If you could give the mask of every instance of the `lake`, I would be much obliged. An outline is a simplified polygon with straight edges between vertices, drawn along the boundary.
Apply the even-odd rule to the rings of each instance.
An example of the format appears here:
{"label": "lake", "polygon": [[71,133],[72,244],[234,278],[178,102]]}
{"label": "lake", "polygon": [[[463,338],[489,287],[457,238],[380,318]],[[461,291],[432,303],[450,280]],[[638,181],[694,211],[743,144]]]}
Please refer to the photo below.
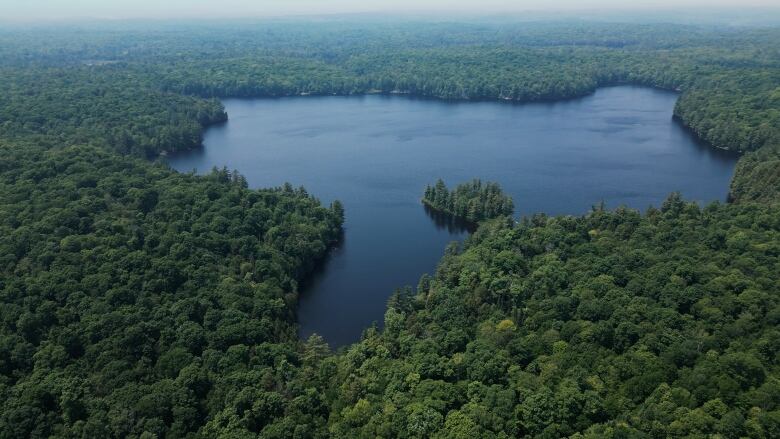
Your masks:
{"label": "lake", "polygon": [[344,203],[346,214],[344,239],[302,289],[298,313],[302,338],[319,332],[334,348],[358,340],[362,331],[374,321],[382,323],[387,298],[398,287],[416,284],[422,273],[433,273],[447,243],[464,238],[468,232],[463,225],[429,214],[419,202],[424,188],[441,176],[449,186],[475,178],[496,181],[514,198],[517,216],[538,212],[581,215],[603,200],[609,208],[623,205],[644,210],[650,205],[659,206],[670,192],[680,191],[686,199],[702,202],[725,199],[737,156],[701,144],[671,116],[677,94],[651,88],[620,86],[599,89],[592,95],[575,100],[527,104],[496,102],[452,102],[395,96],[307,97],[223,101],[230,121],[206,130],[203,149],[171,156],[168,161],[176,170],[207,172],[214,166],[235,169],[245,175],[251,187],[279,186],[285,182],[303,186],[326,205],[336,198]]}

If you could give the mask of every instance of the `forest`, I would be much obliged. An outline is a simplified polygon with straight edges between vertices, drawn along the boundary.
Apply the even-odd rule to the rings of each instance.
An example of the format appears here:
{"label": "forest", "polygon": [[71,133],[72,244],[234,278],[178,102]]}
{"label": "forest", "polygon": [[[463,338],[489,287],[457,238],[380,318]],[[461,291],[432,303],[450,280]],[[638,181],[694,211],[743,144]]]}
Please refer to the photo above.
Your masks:
{"label": "forest", "polygon": [[439,437],[443,438],[528,437],[553,438],[776,437],[780,431],[778,364],[780,344],[780,290],[780,217],[777,206],[713,204],[702,208],[673,194],[661,206],[642,215],[629,209],[595,210],[579,218],[536,215],[517,224],[502,218],[483,224],[462,248],[449,248],[433,278],[423,278],[417,288],[399,291],[389,301],[383,331],[370,330],[361,342],[320,367],[333,372],[329,382],[334,395],[330,432],[336,437]]}
{"label": "forest", "polygon": [[[0,396],[0,438],[126,437],[401,438],[621,438],[708,437],[769,439],[780,434],[780,28],[609,23],[409,22],[320,21],[316,22],[86,24],[81,27],[3,27],[0,31]],[[585,95],[602,85],[636,83],[680,92],[674,116],[708,145],[741,152],[728,203],[697,205],[676,194],[645,212],[597,207],[581,216],[510,218],[511,206],[496,185],[469,183],[461,191],[431,188],[432,205],[446,190],[448,210],[481,222],[466,243],[447,246],[436,272],[391,295],[382,324],[366,328],[360,341],[333,352],[319,335],[299,341],[295,316],[299,285],[339,239],[347,205],[322,206],[313,187],[250,188],[238,172],[218,168],[205,175],[176,173],[164,163],[168,153],[200,147],[204,128],[228,118],[218,98],[391,93],[441,99],[523,101],[565,99]],[[485,192],[496,201],[470,210],[466,201]]]}
{"label": "forest", "polygon": [[437,211],[474,223],[503,216],[511,216],[514,209],[513,199],[502,192],[499,184],[492,182],[482,183],[480,179],[475,179],[470,182],[457,185],[454,189],[449,190],[443,180],[439,179],[434,186],[426,186],[422,200],[423,204]]}

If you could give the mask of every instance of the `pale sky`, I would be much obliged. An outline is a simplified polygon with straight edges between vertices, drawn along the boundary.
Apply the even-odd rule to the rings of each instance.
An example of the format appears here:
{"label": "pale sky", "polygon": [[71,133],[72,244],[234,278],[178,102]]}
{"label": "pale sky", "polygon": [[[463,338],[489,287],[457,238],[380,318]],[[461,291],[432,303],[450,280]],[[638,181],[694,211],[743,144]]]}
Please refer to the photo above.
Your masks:
{"label": "pale sky", "polygon": [[23,21],[89,19],[186,18],[248,18],[293,15],[306,15],[360,13],[448,13],[491,14],[505,12],[605,9],[662,9],[700,7],[706,10],[715,7],[775,7],[780,5],[778,0],[578,0],[554,0],[542,1],[520,0],[363,0],[157,0],[0,0],[0,20]]}

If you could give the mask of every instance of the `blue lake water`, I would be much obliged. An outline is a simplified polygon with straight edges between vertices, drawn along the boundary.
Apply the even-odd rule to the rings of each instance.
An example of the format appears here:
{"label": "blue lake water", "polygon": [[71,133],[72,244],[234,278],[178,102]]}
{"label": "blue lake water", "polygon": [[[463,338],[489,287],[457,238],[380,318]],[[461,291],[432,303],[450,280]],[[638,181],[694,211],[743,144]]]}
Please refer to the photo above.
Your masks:
{"label": "blue lake water", "polygon": [[517,216],[540,212],[551,214],[583,214],[603,200],[609,208],[624,205],[639,209],[660,205],[669,192],[680,191],[686,199],[707,202],[725,199],[737,156],[701,144],[671,116],[677,94],[649,88],[621,86],[603,88],[584,98],[559,102],[524,104],[496,102],[451,102],[394,96],[306,97],[223,101],[230,121],[207,129],[202,149],[172,156],[168,161],[176,170],[207,172],[214,166],[239,170],[253,187],[279,186],[285,182],[301,185],[326,204],[337,198],[345,204],[346,216],[344,239],[302,289],[298,314],[302,337],[317,331],[334,347],[355,341],[373,321],[382,322],[387,299],[395,288],[415,284],[424,272],[432,273],[447,244],[468,234],[464,227],[428,215],[419,201],[425,186],[441,176],[450,186],[476,177],[497,182],[514,198]]}

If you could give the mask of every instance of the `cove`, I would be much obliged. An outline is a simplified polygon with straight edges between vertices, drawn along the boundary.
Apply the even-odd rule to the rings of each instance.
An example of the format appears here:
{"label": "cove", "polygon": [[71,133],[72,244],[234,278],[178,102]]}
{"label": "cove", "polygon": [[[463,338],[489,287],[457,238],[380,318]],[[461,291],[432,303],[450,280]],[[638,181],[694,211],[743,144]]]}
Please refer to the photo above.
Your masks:
{"label": "cove", "polygon": [[344,203],[346,214],[344,239],[302,289],[298,313],[302,338],[316,331],[335,348],[359,339],[362,331],[374,321],[381,324],[388,296],[398,287],[416,284],[422,273],[432,273],[448,242],[464,239],[468,232],[464,225],[426,212],[420,202],[423,188],[441,176],[450,186],[476,177],[497,182],[514,198],[517,216],[543,212],[551,215],[582,214],[603,200],[610,209],[622,205],[644,210],[650,205],[659,206],[669,193],[680,190],[685,198],[703,203],[725,199],[737,156],[702,144],[671,117],[677,94],[644,87],[621,86],[602,88],[587,97],[567,101],[524,104],[497,102],[452,102],[396,96],[304,97],[244,100],[224,99],[230,121],[206,130],[202,149],[169,156],[169,165],[180,171],[208,172],[213,166],[239,170],[253,187],[279,186],[285,182],[301,185],[326,204],[337,198]]}

